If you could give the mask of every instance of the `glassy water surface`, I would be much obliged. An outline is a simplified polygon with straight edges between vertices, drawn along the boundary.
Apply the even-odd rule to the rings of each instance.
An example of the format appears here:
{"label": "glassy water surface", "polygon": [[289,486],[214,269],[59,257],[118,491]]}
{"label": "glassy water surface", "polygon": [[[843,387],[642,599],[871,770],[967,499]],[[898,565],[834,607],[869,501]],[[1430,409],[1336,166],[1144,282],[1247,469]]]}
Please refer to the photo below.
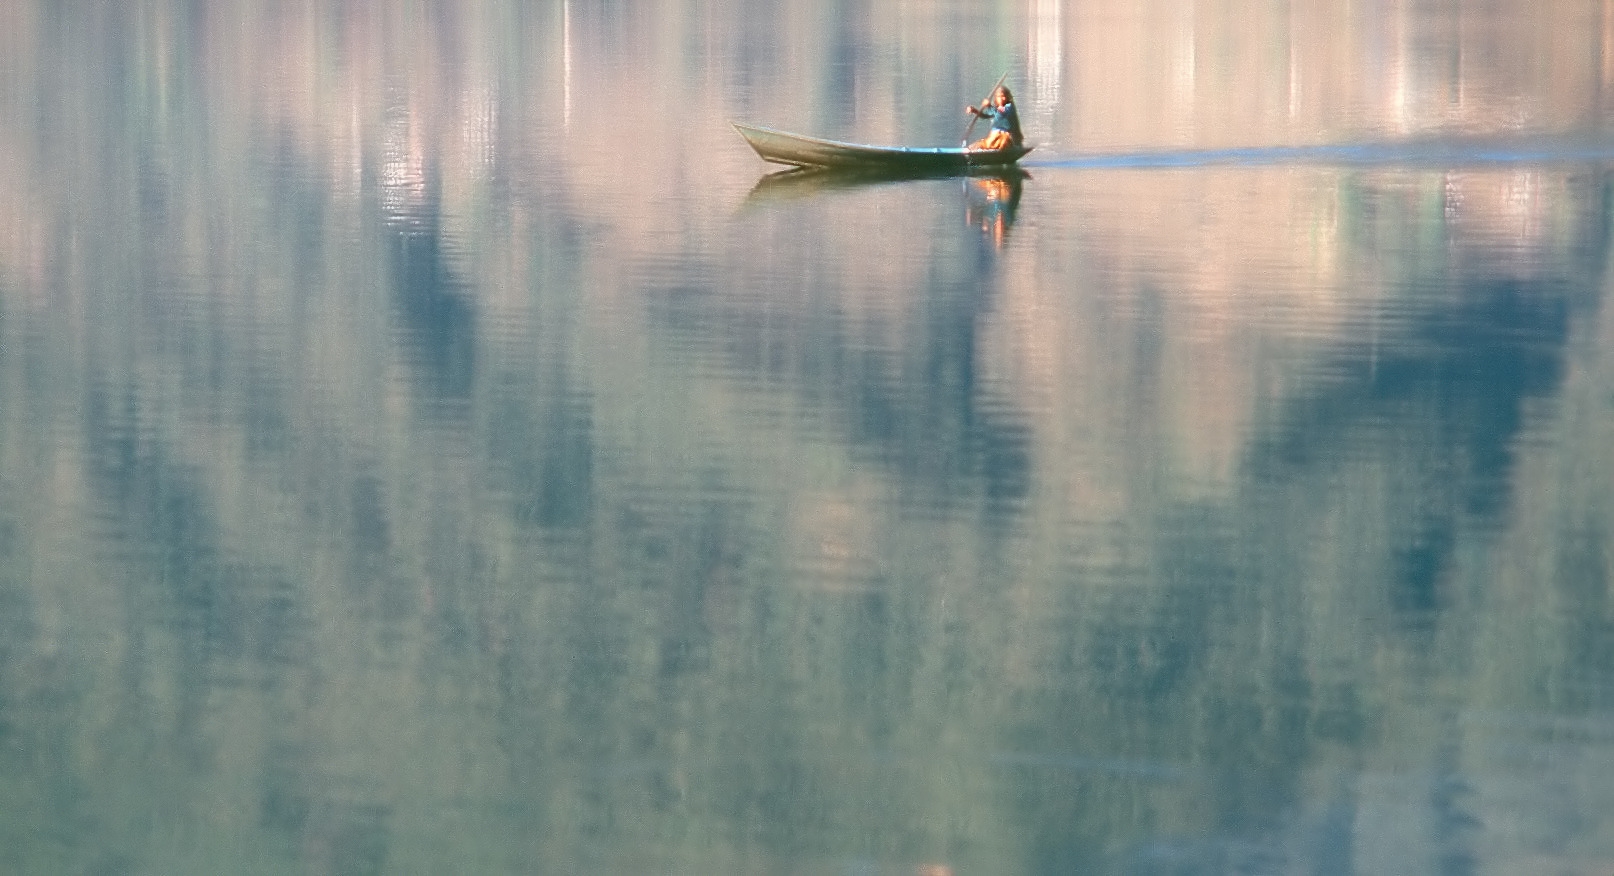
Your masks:
{"label": "glassy water surface", "polygon": [[[17,873],[1610,873],[1614,852],[1614,318],[1607,303],[1614,178],[1614,21],[1604,3],[1135,4],[1057,0],[937,3],[174,3],[17,4],[0,16],[0,870]],[[1005,68],[1035,150],[1020,174],[909,181],[773,175],[726,124],[732,119],[864,142],[946,145]]]}

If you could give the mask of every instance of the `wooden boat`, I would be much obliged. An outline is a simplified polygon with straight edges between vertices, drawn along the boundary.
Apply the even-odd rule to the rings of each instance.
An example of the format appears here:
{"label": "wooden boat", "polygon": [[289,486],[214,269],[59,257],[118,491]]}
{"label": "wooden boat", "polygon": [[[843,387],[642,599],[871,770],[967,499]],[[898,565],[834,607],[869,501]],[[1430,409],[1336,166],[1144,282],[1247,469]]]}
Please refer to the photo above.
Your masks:
{"label": "wooden boat", "polygon": [[800,135],[762,127],[731,123],[760,157],[769,162],[803,168],[875,168],[916,171],[941,171],[1012,165],[1030,151],[1032,147],[1018,146],[997,150],[976,150],[959,147],[900,147],[857,144]]}

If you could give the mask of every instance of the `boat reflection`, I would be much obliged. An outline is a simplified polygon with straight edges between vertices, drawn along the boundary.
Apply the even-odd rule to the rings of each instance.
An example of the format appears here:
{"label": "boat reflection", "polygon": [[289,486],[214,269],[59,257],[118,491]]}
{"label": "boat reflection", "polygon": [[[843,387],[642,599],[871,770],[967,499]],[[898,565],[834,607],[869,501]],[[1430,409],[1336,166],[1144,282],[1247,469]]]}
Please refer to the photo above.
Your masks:
{"label": "boat reflection", "polygon": [[978,229],[996,246],[1003,245],[1014,222],[1024,183],[1032,175],[1018,166],[941,171],[840,168],[795,168],[768,174],[760,178],[746,198],[746,206],[752,206],[809,197],[824,192],[923,180],[962,179],[964,186],[967,224]]}

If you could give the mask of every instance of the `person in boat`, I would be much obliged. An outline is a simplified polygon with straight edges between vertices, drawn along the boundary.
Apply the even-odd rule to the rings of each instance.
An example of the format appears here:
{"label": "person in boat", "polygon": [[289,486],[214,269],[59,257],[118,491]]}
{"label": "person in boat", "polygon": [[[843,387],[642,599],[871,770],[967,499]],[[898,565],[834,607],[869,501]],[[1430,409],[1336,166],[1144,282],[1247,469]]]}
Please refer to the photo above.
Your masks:
{"label": "person in boat", "polygon": [[989,101],[978,106],[967,107],[967,112],[982,118],[991,119],[992,125],[988,136],[968,146],[973,150],[998,150],[1021,145],[1023,138],[1017,113],[1010,90],[1006,86],[998,85]]}

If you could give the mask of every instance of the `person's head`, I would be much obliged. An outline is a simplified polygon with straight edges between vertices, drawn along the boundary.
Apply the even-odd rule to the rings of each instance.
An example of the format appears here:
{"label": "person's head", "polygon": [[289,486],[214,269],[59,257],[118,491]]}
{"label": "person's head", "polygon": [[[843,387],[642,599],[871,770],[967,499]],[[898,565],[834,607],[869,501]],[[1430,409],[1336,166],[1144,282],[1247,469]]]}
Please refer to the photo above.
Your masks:
{"label": "person's head", "polygon": [[1001,106],[1012,103],[1013,99],[1009,89],[1006,86],[1000,85],[995,90],[993,97],[995,105]]}

